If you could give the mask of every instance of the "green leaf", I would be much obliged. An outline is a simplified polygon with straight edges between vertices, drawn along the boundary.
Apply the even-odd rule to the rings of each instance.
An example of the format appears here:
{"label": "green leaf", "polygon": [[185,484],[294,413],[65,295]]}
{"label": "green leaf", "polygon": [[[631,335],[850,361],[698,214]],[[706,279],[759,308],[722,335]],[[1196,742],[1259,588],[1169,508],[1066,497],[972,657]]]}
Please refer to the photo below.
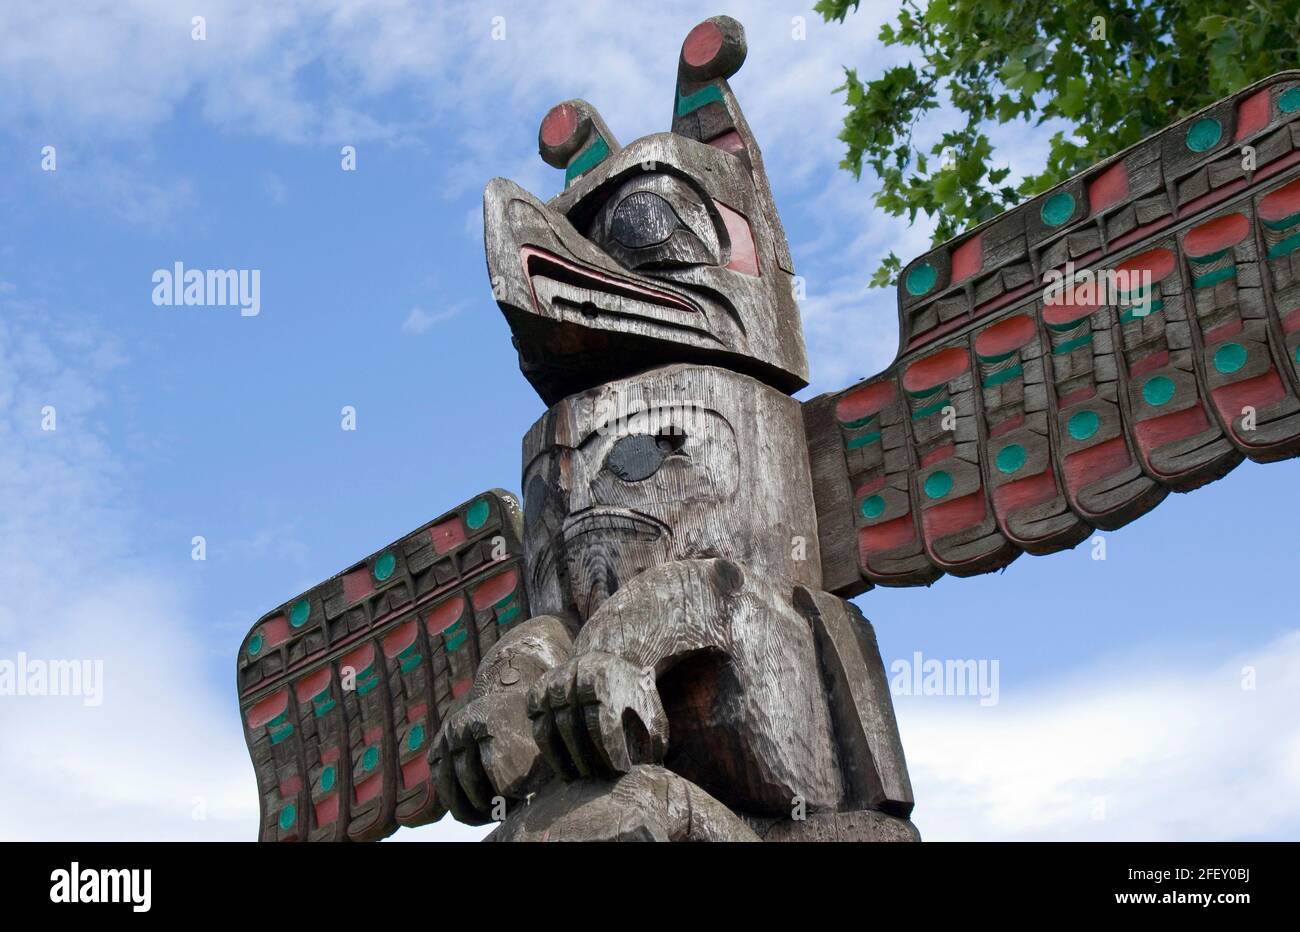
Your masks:
{"label": "green leaf", "polygon": [[[1247,84],[1280,71],[1300,68],[1300,20],[1294,0],[1076,0],[1068,5],[1044,0],[900,0],[897,15],[879,28],[879,40],[910,56],[906,64],[879,67],[866,79],[848,67],[838,92],[848,107],[840,137],[846,148],[842,166],[858,177],[875,175],[874,204],[888,215],[913,221],[924,215],[935,223],[936,243],[1053,185]],[[987,167],[1007,160],[992,148],[986,133],[993,124],[1021,121],[1033,126],[1061,118],[1072,126],[1052,136],[1044,163],[1017,185],[1007,184],[1011,169]],[[940,107],[957,115],[959,130],[944,133],[938,146],[921,118]],[[842,21],[859,8],[859,0],[818,0],[814,8],[826,21]],[[891,253],[872,277],[872,284],[887,284],[902,266]],[[1106,18],[1105,41],[1090,38],[1091,20],[1096,14]],[[943,167],[932,159],[946,147],[959,154],[956,166]],[[860,61],[869,63],[879,50],[864,48]]]}

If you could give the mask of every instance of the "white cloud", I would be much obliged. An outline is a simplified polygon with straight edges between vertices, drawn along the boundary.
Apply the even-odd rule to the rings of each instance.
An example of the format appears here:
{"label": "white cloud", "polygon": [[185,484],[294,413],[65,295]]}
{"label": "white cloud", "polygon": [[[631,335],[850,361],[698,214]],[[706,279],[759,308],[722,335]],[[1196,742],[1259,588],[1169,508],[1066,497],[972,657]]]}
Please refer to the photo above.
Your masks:
{"label": "white cloud", "polygon": [[[253,779],[236,723],[228,722],[229,704],[201,685],[205,647],[194,640],[195,608],[159,567],[147,568],[129,559],[130,509],[120,495],[121,466],[96,430],[96,414],[107,396],[105,384],[123,361],[111,338],[93,328],[70,325],[42,311],[38,318],[19,301],[4,299],[0,339],[0,589],[0,658],[103,661],[103,702],[90,708],[78,697],[0,697],[0,729],[11,752],[0,756],[0,830],[9,838],[162,837],[244,837],[256,796],[236,787]],[[41,408],[55,407],[55,431],[41,430]],[[208,819],[196,823],[190,816],[200,799]]]}
{"label": "white cloud", "polygon": [[436,325],[457,315],[462,309],[461,305],[456,305],[439,311],[430,312],[418,307],[412,308],[402,323],[401,328],[403,332],[419,335],[428,331]]}
{"label": "white cloud", "polygon": [[[194,197],[189,181],[161,179],[135,150],[150,130],[191,109],[216,129],[307,145],[378,142],[427,146],[457,157],[441,160],[436,193],[445,198],[476,194],[488,176],[503,173],[545,197],[554,192],[558,177],[534,155],[537,121],[557,101],[581,95],[597,105],[621,141],[669,127],[678,44],[704,13],[695,2],[631,5],[615,0],[590,0],[574,11],[506,1],[488,9],[474,3],[425,4],[414,0],[298,0],[270,5],[251,0],[213,0],[205,5],[208,38],[192,41],[189,11],[160,0],[90,1],[51,17],[37,0],[0,5],[0,80],[12,90],[0,102],[0,121],[32,125],[53,141],[99,143],[116,136],[118,166],[103,164],[85,182],[126,220],[161,228],[190,207]],[[836,167],[844,146],[836,139],[844,109],[842,95],[831,92],[842,80],[842,65],[893,64],[902,54],[880,46],[875,33],[893,8],[867,5],[842,23],[825,24],[810,10],[759,0],[728,9],[747,26],[751,56],[733,83],[765,153],[786,220],[797,214],[820,232],[792,243],[800,272],[809,279],[809,358],[818,384],[838,388],[856,374],[872,374],[893,356],[894,295],[861,287],[890,246],[910,256],[928,244],[928,224],[913,228],[870,208],[871,181],[856,183]],[[403,329],[419,334],[431,323],[413,311]],[[505,41],[492,40],[494,16],[505,17]],[[803,16],[808,38],[793,39],[793,16]],[[268,178],[269,195],[279,204],[284,190]],[[466,220],[467,231],[478,228],[475,207]]]}
{"label": "white cloud", "polygon": [[[1056,682],[1021,692],[1003,683],[999,705],[983,708],[970,698],[900,697],[895,699],[917,803],[914,818],[924,838],[932,840],[1239,840],[1298,837],[1300,830],[1300,725],[1295,713],[1300,687],[1300,629],[1256,649],[1209,665],[1186,659],[1160,661],[1147,654],[1097,669],[1073,671]],[[1256,689],[1243,689],[1243,668],[1255,669]]]}
{"label": "white cloud", "polygon": [[[95,326],[27,303],[10,288],[0,295],[0,593],[0,659],[103,661],[102,704],[89,707],[81,696],[0,696],[0,730],[8,752],[0,756],[0,839],[85,840],[161,839],[250,840],[257,835],[257,787],[234,703],[233,654],[230,681],[214,688],[207,677],[212,646],[199,636],[219,623],[206,616],[195,589],[186,584],[188,541],[172,563],[157,554],[148,565],[132,555],[137,515],[124,493],[123,467],[96,427],[100,409],[112,395],[112,378],[128,362],[113,337]],[[445,821],[408,834],[420,839],[474,839],[484,832]],[[284,528],[230,545],[243,550],[284,552]],[[55,431],[41,430],[43,406],[56,408]]]}

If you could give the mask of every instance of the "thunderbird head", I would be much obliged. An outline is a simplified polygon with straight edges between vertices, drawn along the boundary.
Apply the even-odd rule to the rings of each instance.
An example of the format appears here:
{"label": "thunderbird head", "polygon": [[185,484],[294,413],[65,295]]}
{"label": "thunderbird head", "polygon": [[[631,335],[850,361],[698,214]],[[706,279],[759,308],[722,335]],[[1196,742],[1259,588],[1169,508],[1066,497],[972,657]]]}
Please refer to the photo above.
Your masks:
{"label": "thunderbird head", "polygon": [[807,366],[798,308],[793,295],[793,266],[757,146],[727,81],[744,60],[746,49],[742,26],[722,15],[701,23],[687,36],[680,55],[672,129],[620,146],[600,115],[585,101],[571,100],[555,106],[540,124],[539,151],[546,163],[565,170],[565,191],[545,203],[506,178],[490,181],[484,196],[485,240],[488,266],[495,296],[511,327],[522,370],[548,406],[570,394],[662,364],[689,362],[719,365],[754,376],[787,393],[807,384]]}

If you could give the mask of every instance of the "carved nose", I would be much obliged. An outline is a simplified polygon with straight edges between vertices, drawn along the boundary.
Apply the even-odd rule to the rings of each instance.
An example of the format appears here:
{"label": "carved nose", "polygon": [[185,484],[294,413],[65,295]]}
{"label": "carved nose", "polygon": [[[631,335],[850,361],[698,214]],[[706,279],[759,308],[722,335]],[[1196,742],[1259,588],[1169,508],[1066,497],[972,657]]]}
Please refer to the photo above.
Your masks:
{"label": "carved nose", "polygon": [[669,203],[657,194],[647,191],[638,191],[627,196],[618,205],[611,217],[609,231],[612,238],[627,248],[642,248],[659,244],[667,241],[681,223]]}

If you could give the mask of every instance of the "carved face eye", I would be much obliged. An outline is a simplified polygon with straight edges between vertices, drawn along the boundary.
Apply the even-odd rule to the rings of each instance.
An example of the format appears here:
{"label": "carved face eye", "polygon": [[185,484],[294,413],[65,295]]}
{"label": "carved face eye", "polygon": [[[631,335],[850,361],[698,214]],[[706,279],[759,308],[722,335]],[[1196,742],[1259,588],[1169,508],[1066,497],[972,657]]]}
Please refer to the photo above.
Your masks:
{"label": "carved face eye", "polygon": [[681,268],[698,265],[718,264],[721,249],[715,223],[699,194],[681,179],[667,174],[652,174],[636,176],[623,184],[605,203],[590,223],[588,237],[626,268],[636,270]]}
{"label": "carved face eye", "polygon": [[531,528],[541,517],[547,495],[547,484],[539,475],[534,475],[527,484],[524,495],[524,518],[525,526]]}
{"label": "carved face eye", "polygon": [[670,204],[662,197],[649,191],[637,191],[622,199],[613,212],[609,227],[610,237],[628,248],[638,249],[665,242],[681,225]]}
{"label": "carved face eye", "polygon": [[662,431],[658,434],[635,434],[622,437],[612,445],[606,461],[606,468],[621,480],[628,482],[639,482],[653,476],[667,459],[674,455],[680,455],[687,437],[679,431]]}

